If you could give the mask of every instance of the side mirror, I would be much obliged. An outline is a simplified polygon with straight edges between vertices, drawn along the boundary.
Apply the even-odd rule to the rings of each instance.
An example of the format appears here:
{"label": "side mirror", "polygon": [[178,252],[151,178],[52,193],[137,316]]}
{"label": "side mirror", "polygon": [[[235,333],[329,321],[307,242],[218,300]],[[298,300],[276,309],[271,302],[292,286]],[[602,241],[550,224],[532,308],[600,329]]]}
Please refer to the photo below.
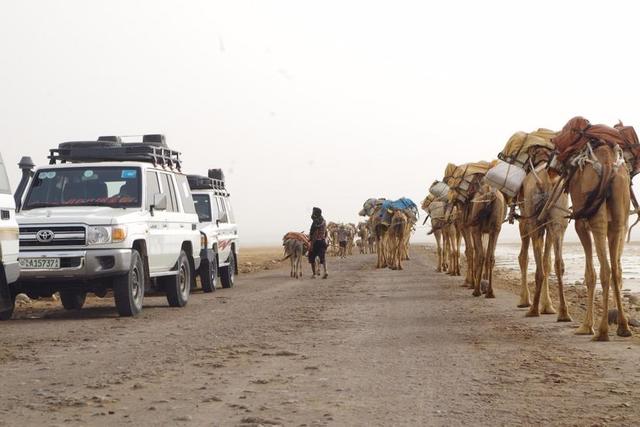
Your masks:
{"label": "side mirror", "polygon": [[153,203],[150,207],[150,213],[153,214],[154,210],[166,210],[167,208],[167,203],[166,194],[156,193],[153,197]]}

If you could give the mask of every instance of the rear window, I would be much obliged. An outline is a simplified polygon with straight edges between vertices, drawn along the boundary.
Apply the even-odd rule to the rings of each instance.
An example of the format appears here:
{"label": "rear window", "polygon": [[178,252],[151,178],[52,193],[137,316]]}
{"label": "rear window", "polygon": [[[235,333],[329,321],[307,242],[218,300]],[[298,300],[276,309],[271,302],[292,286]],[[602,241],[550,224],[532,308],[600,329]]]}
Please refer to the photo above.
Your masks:
{"label": "rear window", "polygon": [[2,157],[0,155],[0,193],[7,194],[11,194],[11,191],[8,178],[6,171],[5,165],[4,165]]}

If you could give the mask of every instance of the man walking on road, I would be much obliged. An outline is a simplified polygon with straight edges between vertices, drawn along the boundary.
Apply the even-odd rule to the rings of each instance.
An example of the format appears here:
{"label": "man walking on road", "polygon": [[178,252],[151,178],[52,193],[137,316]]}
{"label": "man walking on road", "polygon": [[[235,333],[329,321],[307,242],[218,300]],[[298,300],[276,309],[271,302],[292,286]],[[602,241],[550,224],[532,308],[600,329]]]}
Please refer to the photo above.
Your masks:
{"label": "man walking on road", "polygon": [[325,220],[322,216],[322,212],[320,208],[314,207],[311,217],[313,222],[310,228],[310,239],[311,247],[309,253],[309,261],[311,265],[312,273],[312,278],[321,273],[316,270],[316,257],[318,258],[323,268],[323,279],[328,278],[325,253],[326,255],[327,244],[326,240],[327,236],[327,229]]}

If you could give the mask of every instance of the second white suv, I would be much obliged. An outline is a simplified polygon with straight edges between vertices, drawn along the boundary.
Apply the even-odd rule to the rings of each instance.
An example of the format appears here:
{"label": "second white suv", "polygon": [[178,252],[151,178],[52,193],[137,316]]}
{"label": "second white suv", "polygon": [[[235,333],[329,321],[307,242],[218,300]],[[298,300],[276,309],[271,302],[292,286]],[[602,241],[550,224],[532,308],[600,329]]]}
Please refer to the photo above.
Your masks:
{"label": "second white suv", "polygon": [[14,289],[35,298],[59,293],[65,309],[81,309],[88,291],[103,297],[111,288],[117,310],[121,316],[134,316],[141,312],[145,293],[164,292],[170,306],[181,307],[187,304],[195,274],[200,265],[201,235],[197,228],[198,220],[186,175],[181,173],[179,153],[167,148],[163,135],[145,135],[140,143],[122,143],[119,137],[101,137],[96,141],[61,143],[58,149],[50,150],[50,165],[37,168],[24,196],[18,218],[20,229],[20,250],[19,261],[22,273]]}
{"label": "second white suv", "polygon": [[218,274],[223,288],[231,288],[234,284],[235,276],[238,272],[238,264],[239,240],[238,231],[230,201],[230,195],[226,188],[224,176],[221,169],[210,169],[207,176],[189,175],[188,178],[199,219],[199,228],[204,242],[200,272],[203,291],[210,292],[215,291],[216,278]]}

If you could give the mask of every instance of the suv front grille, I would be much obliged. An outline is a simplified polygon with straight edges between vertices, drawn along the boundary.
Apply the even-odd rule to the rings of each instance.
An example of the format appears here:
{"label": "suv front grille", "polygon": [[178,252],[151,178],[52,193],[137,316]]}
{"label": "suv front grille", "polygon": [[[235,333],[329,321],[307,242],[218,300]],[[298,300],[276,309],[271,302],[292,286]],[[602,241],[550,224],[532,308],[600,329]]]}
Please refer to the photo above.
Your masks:
{"label": "suv front grille", "polygon": [[82,226],[54,226],[50,227],[44,226],[20,227],[20,247],[29,248],[49,247],[60,246],[82,246],[86,245],[86,229]]}

